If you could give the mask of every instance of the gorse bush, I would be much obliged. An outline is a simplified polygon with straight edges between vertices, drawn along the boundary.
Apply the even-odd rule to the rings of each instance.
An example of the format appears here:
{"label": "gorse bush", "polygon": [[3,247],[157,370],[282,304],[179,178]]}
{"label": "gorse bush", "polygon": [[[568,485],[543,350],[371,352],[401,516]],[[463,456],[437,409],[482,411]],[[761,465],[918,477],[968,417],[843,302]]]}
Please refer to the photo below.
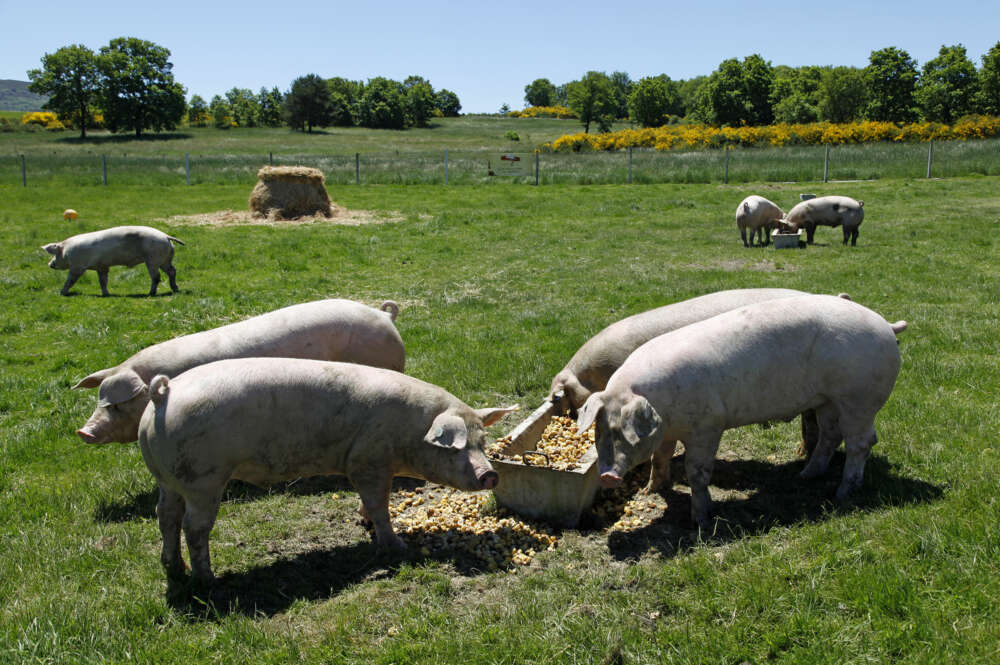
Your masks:
{"label": "gorse bush", "polygon": [[38,112],[28,112],[23,115],[21,121],[22,125],[37,125],[51,131],[63,131],[66,127],[59,119],[55,113],[46,111],[40,111]]}
{"label": "gorse bush", "polygon": [[965,140],[1000,136],[1000,116],[966,116],[952,125],[928,122],[913,123],[900,125],[888,122],[868,121],[838,124],[825,122],[801,124],[778,124],[766,126],[716,127],[705,125],[664,126],[655,128],[631,129],[602,134],[577,133],[563,136],[541,146],[541,150],[554,152],[611,151],[633,147],[652,148],[657,150],[718,148],[735,145],[749,147],[799,145],[837,145],[871,143],[883,141],[910,142],[937,140]]}
{"label": "gorse bush", "polygon": [[549,117],[561,119],[575,119],[577,116],[569,108],[562,106],[534,106],[518,111],[510,111],[507,115],[511,117],[520,118]]}

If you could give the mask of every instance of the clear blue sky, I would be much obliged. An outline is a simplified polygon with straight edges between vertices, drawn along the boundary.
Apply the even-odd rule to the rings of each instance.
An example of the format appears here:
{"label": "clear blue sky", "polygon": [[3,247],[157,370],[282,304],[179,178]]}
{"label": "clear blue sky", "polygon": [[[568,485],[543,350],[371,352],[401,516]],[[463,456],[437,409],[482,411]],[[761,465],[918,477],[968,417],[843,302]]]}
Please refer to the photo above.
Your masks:
{"label": "clear blue sky", "polygon": [[588,70],[625,71],[634,79],[664,73],[677,80],[711,73],[723,59],[758,53],[774,65],[866,65],[872,50],[894,45],[905,50],[922,66],[943,45],[963,44],[978,68],[983,54],[1000,40],[1000,1],[869,1],[752,3],[744,0],[719,0],[713,3],[589,0],[570,2],[505,0],[486,3],[425,0],[366,2],[231,2],[178,0],[164,3],[106,0],[94,3],[57,0],[36,4],[22,0],[0,0],[0,79],[27,80],[26,70],[39,67],[42,54],[79,42],[96,51],[117,36],[140,37],[170,49],[175,77],[189,92],[208,99],[235,86],[257,91],[263,86],[287,90],[294,78],[308,73],[362,80],[381,75],[401,81],[413,73],[429,79],[435,89],[448,88],[459,96],[464,112],[496,112],[503,103],[522,109],[525,85],[542,76],[558,85],[581,77]]}

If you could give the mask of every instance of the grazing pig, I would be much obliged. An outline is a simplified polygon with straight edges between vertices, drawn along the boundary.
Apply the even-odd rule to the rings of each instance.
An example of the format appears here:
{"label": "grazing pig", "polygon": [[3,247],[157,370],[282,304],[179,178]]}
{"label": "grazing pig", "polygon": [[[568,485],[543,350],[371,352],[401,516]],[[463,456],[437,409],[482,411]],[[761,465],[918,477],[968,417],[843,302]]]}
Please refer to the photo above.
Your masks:
{"label": "grazing pig", "polygon": [[550,386],[549,400],[557,400],[564,394],[573,410],[581,407],[594,390],[603,390],[612,375],[639,346],[660,335],[739,307],[767,300],[805,295],[802,291],[777,288],[722,290],[720,291],[654,309],[631,316],[609,325],[585,343],[554,378]]}
{"label": "grazing pig", "polygon": [[890,325],[879,315],[858,304],[832,296],[808,295],[763,302],[737,309],[653,339],[635,351],[610,379],[605,390],[592,394],[579,413],[578,428],[582,431],[596,421],[596,442],[601,483],[610,488],[621,484],[625,472],[651,457],[660,483],[669,483],[669,463],[677,439],[685,444],[685,466],[692,496],[691,518],[700,527],[708,527],[711,507],[708,485],[721,432],[735,426],[787,419],[812,408],[817,414],[820,441],[800,475],[807,479],[824,473],[837,446],[844,440],[847,458],[837,496],[840,501],[861,485],[864,464],[875,441],[874,417],[890,396],[899,370],[900,356],[895,335],[907,327],[903,321]]}
{"label": "grazing pig", "polygon": [[260,485],[312,475],[344,474],[359,493],[364,511],[373,523],[377,542],[383,546],[405,547],[391,526],[388,505],[393,475],[415,477],[469,491],[492,489],[499,480],[484,453],[484,428],[518,407],[473,409],[443,389],[397,372],[354,364],[297,359],[251,358],[215,362],[195,368],[171,380],[160,374],[150,383],[151,404],[145,409],[138,433],[143,458],[161,488],[157,512],[163,542],[161,560],[170,578],[183,575],[184,565],[180,549],[180,532],[183,525],[194,577],[201,582],[212,582],[208,538],[216,518],[225,485],[231,477]]}
{"label": "grazing pig", "polygon": [[98,405],[89,420],[77,433],[86,443],[132,442],[136,440],[139,421],[149,400],[148,384],[156,374],[175,376],[196,366],[223,359],[254,357],[287,357],[350,362],[402,371],[406,360],[403,343],[394,323],[399,310],[397,304],[388,300],[377,310],[364,304],[342,299],[329,299],[294,305],[221,327],[172,339],[143,349],[115,367],[100,370],[79,381],[73,388],[89,388],[100,386]]}
{"label": "grazing pig", "polygon": [[42,249],[53,255],[48,267],[59,270],[68,269],[69,273],[61,292],[63,296],[68,295],[70,289],[86,270],[95,270],[98,274],[102,295],[109,296],[107,287],[109,267],[118,265],[134,266],[144,262],[152,281],[149,296],[155,296],[160,279],[159,270],[167,273],[172,292],[177,292],[176,271],[172,264],[174,249],[172,243],[185,244],[180,240],[151,227],[139,226],[122,226],[73,236],[61,242],[46,244]]}
{"label": "grazing pig", "polygon": [[849,238],[852,246],[855,246],[859,233],[859,227],[864,217],[863,202],[845,196],[825,196],[802,201],[793,207],[783,221],[794,232],[802,228],[806,228],[808,244],[813,244],[816,226],[843,227],[843,244],[847,245]]}
{"label": "grazing pig", "polygon": [[[739,205],[736,212],[736,222],[745,247],[752,247],[754,243],[754,235],[757,234],[761,247],[770,244],[770,232],[776,228],[779,222],[784,216],[782,209],[766,198],[754,194],[745,198]],[[749,228],[749,244],[747,238],[747,232]]]}

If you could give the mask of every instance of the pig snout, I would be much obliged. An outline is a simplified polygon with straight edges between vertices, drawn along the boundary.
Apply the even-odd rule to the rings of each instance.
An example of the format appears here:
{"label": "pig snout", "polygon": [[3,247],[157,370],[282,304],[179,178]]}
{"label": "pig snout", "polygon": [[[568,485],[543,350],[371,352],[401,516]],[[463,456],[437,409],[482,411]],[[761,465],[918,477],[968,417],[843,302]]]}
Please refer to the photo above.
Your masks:
{"label": "pig snout", "polygon": [[600,483],[603,488],[612,489],[620,487],[623,481],[622,477],[613,471],[605,471],[600,474]]}
{"label": "pig snout", "polygon": [[76,434],[86,443],[99,443],[98,438],[96,434],[86,426],[85,426],[77,430]]}
{"label": "pig snout", "polygon": [[488,471],[478,475],[478,479],[481,489],[487,490],[491,490],[495,488],[499,481],[499,476],[497,472],[493,471]]}

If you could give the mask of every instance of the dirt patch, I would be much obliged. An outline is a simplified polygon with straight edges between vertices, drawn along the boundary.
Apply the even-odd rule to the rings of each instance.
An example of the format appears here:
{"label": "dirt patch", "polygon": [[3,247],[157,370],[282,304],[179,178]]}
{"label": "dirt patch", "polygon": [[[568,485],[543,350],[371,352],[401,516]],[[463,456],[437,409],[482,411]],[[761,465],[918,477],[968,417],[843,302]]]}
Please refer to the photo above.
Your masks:
{"label": "dirt patch", "polygon": [[788,272],[797,270],[796,266],[784,263],[780,263],[766,259],[755,261],[743,259],[729,259],[716,261],[706,264],[688,264],[686,267],[697,270],[721,270],[729,272],[745,270],[773,272],[779,271]]}
{"label": "dirt patch", "polygon": [[405,216],[398,212],[354,210],[332,205],[332,213],[329,218],[319,215],[308,215],[292,219],[281,219],[275,216],[267,217],[256,217],[248,210],[239,211],[233,210],[225,210],[209,213],[190,215],[178,215],[169,217],[164,220],[167,224],[182,226],[206,226],[217,227],[240,226],[279,226],[321,224],[353,226],[372,224],[395,223],[403,221]]}

